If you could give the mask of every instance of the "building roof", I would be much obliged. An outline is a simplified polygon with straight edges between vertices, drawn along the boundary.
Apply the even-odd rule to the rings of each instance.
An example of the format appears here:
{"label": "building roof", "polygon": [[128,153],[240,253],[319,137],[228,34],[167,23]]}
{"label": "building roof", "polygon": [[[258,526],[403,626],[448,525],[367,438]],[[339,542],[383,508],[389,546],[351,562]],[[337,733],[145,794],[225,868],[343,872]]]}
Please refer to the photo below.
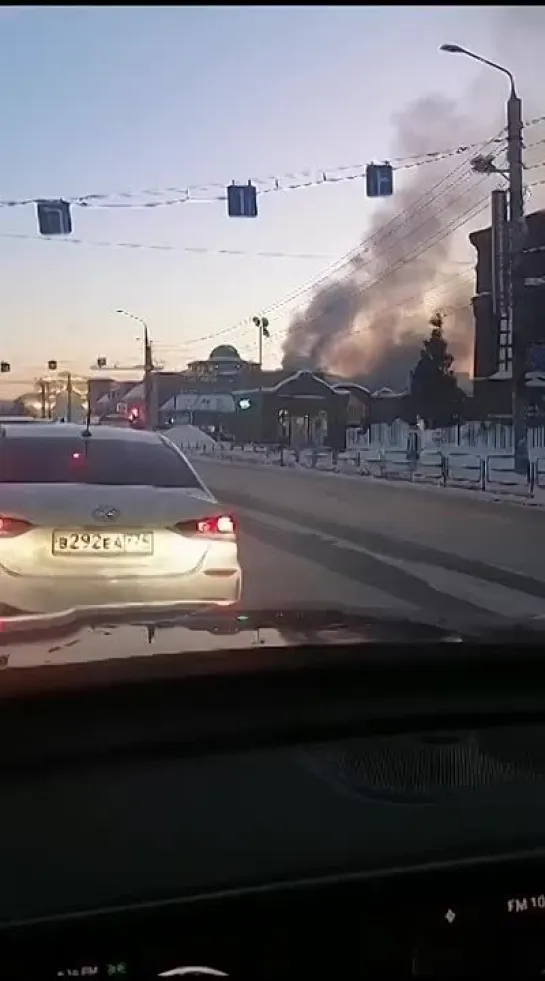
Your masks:
{"label": "building roof", "polygon": [[239,353],[235,347],[231,345],[219,345],[213,349],[209,356],[209,360],[214,361],[230,361],[234,360],[239,361],[241,360]]}
{"label": "building roof", "polygon": [[196,412],[231,413],[235,412],[235,402],[233,396],[229,394],[216,393],[206,394],[197,393],[193,394],[182,391],[180,393],[173,396],[159,407],[165,411]]}

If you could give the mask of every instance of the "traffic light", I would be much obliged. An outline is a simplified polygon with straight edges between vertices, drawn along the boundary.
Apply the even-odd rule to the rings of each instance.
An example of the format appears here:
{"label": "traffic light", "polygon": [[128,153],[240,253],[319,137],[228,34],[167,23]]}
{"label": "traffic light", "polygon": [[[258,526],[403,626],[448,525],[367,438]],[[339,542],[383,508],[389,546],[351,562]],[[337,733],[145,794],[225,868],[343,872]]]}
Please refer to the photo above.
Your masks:
{"label": "traffic light", "polygon": [[392,196],[393,192],[393,170],[392,165],[388,163],[378,164],[367,164],[366,171],[366,193],[368,198],[378,198]]}
{"label": "traffic light", "polygon": [[107,365],[107,358],[105,357],[97,357],[96,361],[96,365],[98,369],[105,369]]}
{"label": "traffic light", "polygon": [[260,330],[263,337],[270,340],[269,321],[266,317],[253,316],[252,320],[253,324]]}
{"label": "traffic light", "polygon": [[39,231],[42,236],[70,235],[72,231],[72,222],[70,208],[70,204],[63,200],[43,200],[37,202],[37,218]]}
{"label": "traffic light", "polygon": [[52,359],[47,362],[47,366],[49,371],[56,371],[58,367],[58,363],[56,360]]}
{"label": "traffic light", "polygon": [[257,199],[257,189],[250,181],[245,185],[238,185],[233,181],[231,185],[227,187],[227,208],[229,217],[239,217],[254,218],[258,216]]}
{"label": "traffic light", "polygon": [[10,363],[5,361],[1,361],[0,364],[0,373],[8,373],[11,371],[11,367]]}

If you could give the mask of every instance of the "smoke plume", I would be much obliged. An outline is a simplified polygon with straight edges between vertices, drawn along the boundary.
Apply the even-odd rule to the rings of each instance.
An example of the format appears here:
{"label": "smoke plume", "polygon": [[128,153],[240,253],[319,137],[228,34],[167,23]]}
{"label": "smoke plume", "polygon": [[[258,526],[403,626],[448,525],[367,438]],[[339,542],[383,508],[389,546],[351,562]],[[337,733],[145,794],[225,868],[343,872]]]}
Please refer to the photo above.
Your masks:
{"label": "smoke plume", "polygon": [[[403,180],[403,172],[396,173],[397,183],[393,197],[380,205],[359,251],[348,260],[338,279],[330,279],[317,289],[304,311],[294,315],[283,347],[283,367],[327,370],[345,377],[362,377],[372,388],[384,384],[404,387],[428,330],[428,317],[438,308],[446,314],[446,335],[458,368],[471,363],[473,319],[469,300],[473,291],[472,271],[452,262],[453,236],[458,225],[476,214],[490,193],[490,179],[473,174],[468,161],[478,152],[478,147],[440,162],[415,166]],[[439,95],[418,100],[393,119],[396,135],[392,156],[406,158],[480,139],[471,120],[460,114],[455,104]]]}

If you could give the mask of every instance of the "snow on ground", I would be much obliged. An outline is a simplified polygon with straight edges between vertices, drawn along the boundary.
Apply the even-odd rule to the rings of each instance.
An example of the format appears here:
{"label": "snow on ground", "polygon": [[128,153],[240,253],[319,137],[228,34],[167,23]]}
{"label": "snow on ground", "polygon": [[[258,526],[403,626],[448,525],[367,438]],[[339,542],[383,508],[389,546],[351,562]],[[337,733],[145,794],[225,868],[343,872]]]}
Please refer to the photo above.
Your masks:
{"label": "snow on ground", "polygon": [[217,445],[215,440],[209,434],[204,432],[197,427],[188,424],[174,426],[167,430],[166,434],[171,441],[175,443],[178,447],[187,448],[199,448],[210,451]]}

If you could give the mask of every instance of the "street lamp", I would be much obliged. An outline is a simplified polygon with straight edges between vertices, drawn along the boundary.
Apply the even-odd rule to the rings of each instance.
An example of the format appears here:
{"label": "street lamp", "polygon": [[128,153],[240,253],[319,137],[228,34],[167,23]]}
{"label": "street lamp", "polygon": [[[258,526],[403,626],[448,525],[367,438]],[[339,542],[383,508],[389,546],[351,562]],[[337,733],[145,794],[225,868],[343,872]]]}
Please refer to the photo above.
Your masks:
{"label": "street lamp", "polygon": [[133,313],[122,308],[118,308],[115,312],[120,315],[125,316],[141,324],[144,329],[144,394],[145,416],[145,425],[148,427],[155,422],[155,406],[155,389],[153,372],[154,368],[151,343],[147,323],[140,317]]}
{"label": "street lamp", "polygon": [[269,319],[263,316],[253,316],[252,321],[258,332],[258,350],[259,372],[259,394],[258,421],[259,439],[263,440],[263,424],[264,420],[263,391],[263,338],[270,339],[269,324]]}
{"label": "street lamp", "polygon": [[149,330],[146,323],[142,318],[135,314],[122,308],[115,309],[116,314],[124,316],[134,320],[139,323],[143,326],[145,331]]}
{"label": "street lamp", "polygon": [[461,54],[496,70],[504,74],[509,78],[512,94],[516,94],[516,88],[513,74],[505,67],[486,58],[466,48],[456,44],[444,44],[440,46],[440,50],[447,53],[457,54]]}
{"label": "street lamp", "polygon": [[460,54],[502,73],[509,79],[510,93],[507,102],[507,147],[509,198],[509,223],[510,239],[509,262],[510,304],[510,325],[512,356],[512,409],[515,468],[517,473],[527,474],[529,465],[527,432],[525,408],[526,342],[523,305],[524,293],[524,272],[522,268],[522,257],[524,230],[523,162],[522,157],[523,141],[522,103],[517,93],[514,74],[505,67],[457,44],[442,44],[439,50],[453,54]]}

